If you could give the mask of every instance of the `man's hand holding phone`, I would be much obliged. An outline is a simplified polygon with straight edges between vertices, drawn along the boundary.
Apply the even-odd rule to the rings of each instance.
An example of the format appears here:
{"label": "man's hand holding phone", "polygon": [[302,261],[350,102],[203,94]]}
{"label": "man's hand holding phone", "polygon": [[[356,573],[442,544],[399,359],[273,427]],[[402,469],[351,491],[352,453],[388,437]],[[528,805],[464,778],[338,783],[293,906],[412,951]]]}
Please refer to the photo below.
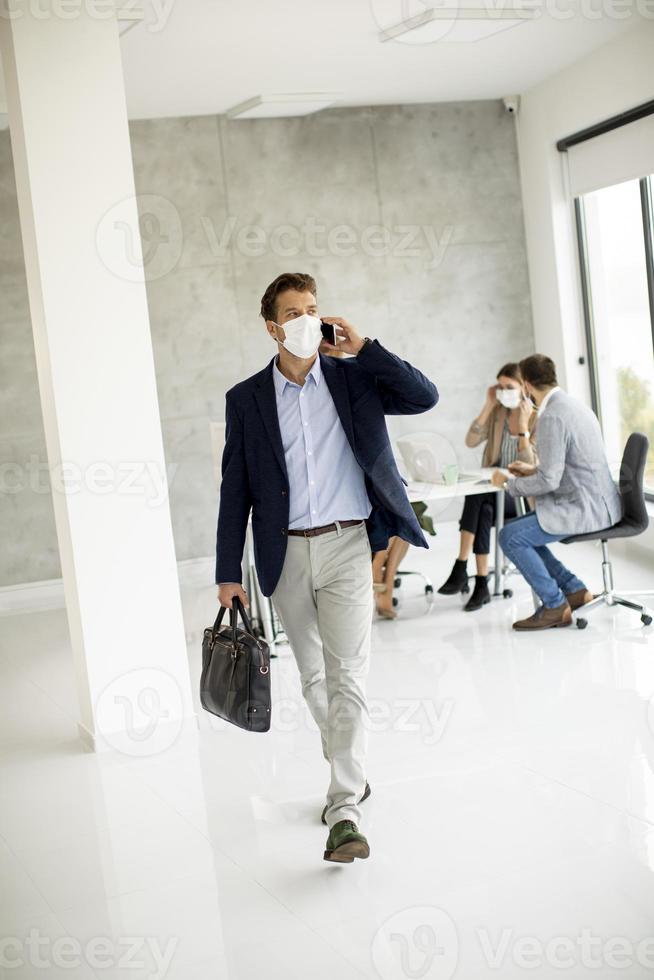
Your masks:
{"label": "man's hand holding phone", "polygon": [[490,483],[494,486],[500,489],[504,489],[508,480],[508,474],[506,470],[502,469],[495,469],[490,476]]}
{"label": "man's hand holding phone", "polygon": [[531,476],[536,472],[536,465],[521,461],[516,461],[508,465],[508,470],[512,475],[520,477]]}
{"label": "man's hand holding phone", "polygon": [[363,345],[363,338],[357,333],[355,329],[346,319],[339,317],[321,317],[321,321],[323,325],[332,326],[335,331],[334,339],[338,342],[333,344],[325,337],[321,343],[328,349],[356,355]]}

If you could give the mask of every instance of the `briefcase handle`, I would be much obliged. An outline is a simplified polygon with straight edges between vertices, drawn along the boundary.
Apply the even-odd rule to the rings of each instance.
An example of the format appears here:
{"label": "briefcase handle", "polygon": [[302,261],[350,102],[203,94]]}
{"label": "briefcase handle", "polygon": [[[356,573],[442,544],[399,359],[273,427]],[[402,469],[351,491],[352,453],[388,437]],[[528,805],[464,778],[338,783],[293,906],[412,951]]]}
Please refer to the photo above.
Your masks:
{"label": "briefcase handle", "polygon": [[[230,624],[233,628],[233,635],[236,639],[236,632],[238,621],[238,615],[240,614],[244,624],[247,633],[254,636],[252,625],[245,608],[242,602],[238,596],[234,596],[232,599],[232,607],[230,610]],[[234,607],[234,603],[236,603],[236,608]]]}
{"label": "briefcase handle", "polygon": [[[253,635],[251,623],[242,602],[238,596],[232,596],[232,607],[230,610],[230,626],[232,627],[234,643],[236,640],[237,634],[238,614],[240,613],[242,619],[246,630],[249,634]],[[220,627],[227,608],[226,606],[221,606],[212,630],[214,637]]]}
{"label": "briefcase handle", "polygon": [[[254,635],[251,623],[244,606],[242,602],[238,596],[232,596],[232,607],[230,610],[230,625],[232,629],[232,642],[235,649],[237,642],[237,635],[238,615],[240,614],[244,624],[246,632],[253,638],[257,645],[261,654],[261,661],[260,670],[266,673],[268,669],[265,662],[262,645],[259,639]],[[216,635],[222,622],[227,606],[221,606],[212,629],[212,646],[215,641]]]}

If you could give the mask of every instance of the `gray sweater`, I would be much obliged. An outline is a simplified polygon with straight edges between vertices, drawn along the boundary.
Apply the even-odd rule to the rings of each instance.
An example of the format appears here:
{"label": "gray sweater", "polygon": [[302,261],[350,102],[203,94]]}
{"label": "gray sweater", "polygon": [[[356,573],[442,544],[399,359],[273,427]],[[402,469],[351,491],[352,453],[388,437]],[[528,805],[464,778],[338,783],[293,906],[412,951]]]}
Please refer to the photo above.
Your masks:
{"label": "gray sweater", "polygon": [[538,419],[535,434],[539,460],[538,468],[533,476],[509,478],[507,491],[515,496],[534,496],[538,520],[544,531],[554,534],[576,534],[593,532],[610,526],[619,521],[622,515],[621,497],[609,469],[599,423],[594,413],[583,403],[559,389],[553,392]]}

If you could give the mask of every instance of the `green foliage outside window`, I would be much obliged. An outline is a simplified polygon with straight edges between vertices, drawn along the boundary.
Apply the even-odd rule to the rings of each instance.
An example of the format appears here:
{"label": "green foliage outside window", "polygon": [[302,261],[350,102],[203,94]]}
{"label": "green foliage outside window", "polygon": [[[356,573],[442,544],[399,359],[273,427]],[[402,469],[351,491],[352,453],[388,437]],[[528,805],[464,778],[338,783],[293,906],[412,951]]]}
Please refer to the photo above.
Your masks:
{"label": "green foliage outside window", "polygon": [[650,385],[636,374],[631,367],[623,367],[618,369],[617,375],[619,396],[619,403],[623,445],[631,432],[637,431],[646,434],[650,441],[650,449],[645,474],[645,486],[654,493],[654,396],[650,389]]}

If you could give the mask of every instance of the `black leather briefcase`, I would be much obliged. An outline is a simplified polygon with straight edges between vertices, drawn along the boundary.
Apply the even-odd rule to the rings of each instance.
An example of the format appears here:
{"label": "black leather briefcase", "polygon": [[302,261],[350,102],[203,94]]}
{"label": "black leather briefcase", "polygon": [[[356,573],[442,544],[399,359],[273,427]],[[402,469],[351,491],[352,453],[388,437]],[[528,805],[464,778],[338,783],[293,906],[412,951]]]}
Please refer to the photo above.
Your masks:
{"label": "black leather briefcase", "polygon": [[[200,685],[201,705],[208,711],[237,726],[249,731],[264,732],[269,730],[271,721],[270,657],[268,643],[253,634],[251,624],[241,600],[234,596],[230,613],[230,625],[220,626],[227,607],[221,607],[213,626],[204,630],[202,649],[202,669]],[[242,618],[245,629],[238,627],[238,615]]]}

